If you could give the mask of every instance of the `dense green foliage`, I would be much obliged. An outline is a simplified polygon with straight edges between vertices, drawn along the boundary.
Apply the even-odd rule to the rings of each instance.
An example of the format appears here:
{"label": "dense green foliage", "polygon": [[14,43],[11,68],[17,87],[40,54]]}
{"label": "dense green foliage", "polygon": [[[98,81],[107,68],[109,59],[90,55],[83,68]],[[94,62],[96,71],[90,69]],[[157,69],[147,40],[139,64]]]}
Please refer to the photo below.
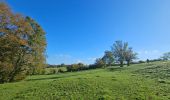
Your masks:
{"label": "dense green foliage", "polygon": [[72,100],[170,100],[170,83],[169,79],[170,73],[169,74],[170,67],[170,63],[156,62],[155,63],[145,64],[136,64],[129,67],[112,67],[105,69],[100,69],[81,72],[76,72],[68,73],[53,75],[39,75],[31,76],[24,80],[20,82],[3,84],[0,85],[0,99],[7,100],[15,99],[16,100],[40,100],[38,99],[45,100]]}

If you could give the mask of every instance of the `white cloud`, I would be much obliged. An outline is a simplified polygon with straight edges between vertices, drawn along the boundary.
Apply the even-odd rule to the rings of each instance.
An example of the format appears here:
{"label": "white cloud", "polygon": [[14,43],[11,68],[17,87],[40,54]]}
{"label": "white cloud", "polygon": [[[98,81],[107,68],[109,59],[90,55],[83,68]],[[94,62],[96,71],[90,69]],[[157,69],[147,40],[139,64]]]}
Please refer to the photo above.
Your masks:
{"label": "white cloud", "polygon": [[90,61],[94,61],[98,58],[94,57],[91,57],[93,58],[91,58],[86,59]]}
{"label": "white cloud", "polygon": [[81,60],[77,60],[76,63],[85,63]]}
{"label": "white cloud", "polygon": [[139,54],[158,54],[163,53],[158,50],[142,50],[137,52]]}
{"label": "white cloud", "polygon": [[66,54],[55,54],[53,55],[49,55],[47,59],[47,62],[50,64],[62,64],[60,63],[71,64],[73,62],[74,62],[75,59],[73,59],[75,58],[70,55]]}

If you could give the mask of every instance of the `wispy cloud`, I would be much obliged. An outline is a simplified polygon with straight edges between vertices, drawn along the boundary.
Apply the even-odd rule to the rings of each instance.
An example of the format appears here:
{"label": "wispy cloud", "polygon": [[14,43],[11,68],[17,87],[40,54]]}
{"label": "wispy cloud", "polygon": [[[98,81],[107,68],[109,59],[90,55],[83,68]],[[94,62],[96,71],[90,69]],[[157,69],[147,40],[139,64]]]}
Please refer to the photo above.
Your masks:
{"label": "wispy cloud", "polygon": [[90,58],[86,59],[90,61],[94,61],[98,58],[94,57],[90,57],[92,58]]}
{"label": "wispy cloud", "polygon": [[138,58],[140,58],[140,60],[153,59],[159,58],[163,53],[164,52],[154,49],[156,50],[141,50],[137,52],[138,54]]}
{"label": "wispy cloud", "polygon": [[75,61],[74,60],[74,59],[71,55],[65,54],[56,54],[52,55],[48,55],[47,62],[50,64],[58,64],[65,63],[70,64]]}
{"label": "wispy cloud", "polygon": [[89,64],[93,64],[96,59],[96,57],[92,57],[82,58],[77,58],[71,55],[67,54],[57,54],[53,55],[49,55],[47,59],[47,62],[50,64],[59,64],[63,63],[67,64],[80,63]]}

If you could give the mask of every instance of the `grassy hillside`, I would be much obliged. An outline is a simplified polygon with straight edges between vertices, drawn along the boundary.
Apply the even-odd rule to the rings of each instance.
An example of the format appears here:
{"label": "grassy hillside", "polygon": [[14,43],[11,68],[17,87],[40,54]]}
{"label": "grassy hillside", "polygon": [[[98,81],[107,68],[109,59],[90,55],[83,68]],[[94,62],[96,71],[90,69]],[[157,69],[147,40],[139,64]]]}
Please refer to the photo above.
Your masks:
{"label": "grassy hillside", "polygon": [[129,67],[120,68],[118,67],[113,67],[105,69],[100,69],[81,72],[68,73],[52,75],[47,75],[31,76],[24,80],[20,82],[3,84],[0,85],[0,100],[37,100],[170,100],[170,63],[156,62],[158,63],[133,65]]}

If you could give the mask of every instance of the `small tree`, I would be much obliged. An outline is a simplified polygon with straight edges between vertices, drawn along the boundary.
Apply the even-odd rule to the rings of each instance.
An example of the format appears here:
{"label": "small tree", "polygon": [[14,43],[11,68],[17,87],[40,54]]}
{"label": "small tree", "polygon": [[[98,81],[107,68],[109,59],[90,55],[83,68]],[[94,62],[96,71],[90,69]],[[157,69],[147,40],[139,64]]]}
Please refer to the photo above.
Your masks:
{"label": "small tree", "polygon": [[130,66],[131,61],[135,59],[137,59],[137,53],[134,53],[131,47],[130,48],[129,47],[125,53],[125,59],[127,63],[127,66]]}
{"label": "small tree", "polygon": [[147,63],[151,62],[149,61],[151,60],[147,59]]}
{"label": "small tree", "polygon": [[125,59],[125,55],[128,47],[128,43],[127,42],[123,43],[122,41],[116,41],[111,48],[112,50],[112,52],[114,56],[120,63],[120,67],[123,67],[123,63]]}
{"label": "small tree", "polygon": [[165,52],[161,58],[165,61],[169,60],[170,58],[170,52],[167,52],[166,54]]}
{"label": "small tree", "polygon": [[105,65],[104,61],[100,58],[96,59],[96,60],[95,64],[97,68],[101,68],[105,66]]}
{"label": "small tree", "polygon": [[107,66],[111,66],[114,62],[114,57],[112,52],[110,51],[105,51],[105,54],[102,59]]}

